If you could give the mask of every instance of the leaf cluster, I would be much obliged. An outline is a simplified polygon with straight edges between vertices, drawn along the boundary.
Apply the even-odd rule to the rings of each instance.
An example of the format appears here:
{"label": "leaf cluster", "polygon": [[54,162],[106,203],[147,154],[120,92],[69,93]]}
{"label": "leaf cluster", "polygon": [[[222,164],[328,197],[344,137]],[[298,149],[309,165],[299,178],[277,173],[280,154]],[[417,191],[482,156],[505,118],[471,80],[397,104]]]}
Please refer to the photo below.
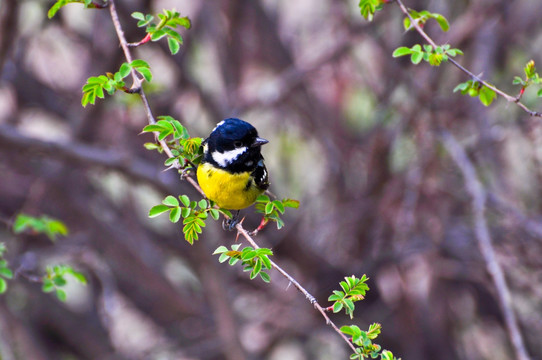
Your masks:
{"label": "leaf cluster", "polygon": [[224,246],[219,246],[213,253],[213,255],[220,254],[219,261],[221,264],[227,261],[231,267],[241,260],[242,265],[244,266],[243,271],[248,272],[250,271],[250,279],[252,280],[259,275],[264,282],[270,282],[270,277],[266,270],[270,270],[272,267],[269,256],[273,255],[272,250],[267,248],[260,248],[256,249],[250,246],[247,246],[240,250],[241,243],[232,245],[231,250]]}
{"label": "leaf cluster", "polygon": [[[542,80],[537,72],[534,60],[530,60],[524,67],[524,73],[525,77],[523,79],[519,76],[515,76],[513,80],[513,85],[522,85],[521,95],[526,88],[531,85],[534,84],[538,85],[542,83]],[[538,89],[537,96],[542,97],[542,89]]]}
{"label": "leaf cluster", "polygon": [[463,55],[462,51],[456,48],[452,48],[447,44],[434,47],[430,45],[426,44],[422,46],[419,44],[415,44],[412,48],[404,47],[400,47],[395,50],[392,55],[394,57],[398,57],[410,55],[412,64],[419,64],[423,60],[427,62],[432,66],[439,66],[444,61],[448,61],[449,57],[454,57],[457,55]]}
{"label": "leaf cluster", "polygon": [[386,350],[381,351],[381,346],[372,342],[377,338],[381,331],[381,325],[377,323],[373,323],[369,328],[368,331],[364,331],[355,325],[341,327],[341,331],[345,334],[351,337],[351,341],[357,346],[355,353],[350,356],[350,359],[355,360],[361,360],[370,358],[373,359],[380,357],[381,360],[401,360],[394,357],[394,356],[390,351]]}
{"label": "leaf cluster", "polygon": [[13,274],[12,270],[8,267],[8,263],[7,260],[3,259],[6,248],[4,243],[0,243],[0,294],[4,293],[7,289],[7,283],[6,279],[11,279],[13,278]]}
{"label": "leaf cluster", "polygon": [[191,23],[188,17],[181,17],[179,12],[171,10],[164,10],[163,13],[157,14],[159,20],[158,24],[153,22],[155,18],[153,15],[148,14],[144,14],[140,12],[135,12],[131,14],[132,17],[138,20],[137,27],[145,27],[147,35],[150,36],[150,40],[154,42],[166,37],[168,42],[169,49],[172,55],[177,54],[183,42],[183,38],[175,29],[180,26],[190,30]]}
{"label": "leaf cluster", "polygon": [[64,236],[68,234],[68,228],[62,221],[43,215],[39,217],[35,217],[24,214],[19,214],[14,221],[12,230],[15,234],[19,234],[28,231],[34,234],[39,234],[44,233],[52,241],[56,241],[58,235],[62,235]]}
{"label": "leaf cluster", "polygon": [[332,306],[334,313],[340,312],[344,307],[346,313],[352,320],[355,307],[354,303],[358,301],[363,300],[366,293],[369,289],[366,283],[369,278],[364,274],[361,278],[358,278],[353,275],[349,277],[345,277],[345,281],[341,281],[340,284],[342,291],[338,290],[334,290],[332,295],[328,297],[328,301],[332,301],[334,302]]}
{"label": "leaf cluster", "polygon": [[[189,163],[196,166],[201,162],[202,152],[201,144],[203,139],[199,137],[191,138],[186,128],[177,120],[170,116],[157,116],[158,121],[154,124],[145,126],[142,132],[158,132],[158,140],[165,140],[172,151],[174,157],[168,158],[165,162],[166,167],[171,165],[178,160],[183,169]],[[149,150],[157,150],[160,152],[163,150],[159,144],[153,143],[146,143],[144,146]]]}
{"label": "leaf cluster", "polygon": [[496,97],[495,91],[484,85],[478,81],[474,80],[469,80],[459,84],[454,88],[453,92],[460,91],[463,95],[467,94],[472,97],[478,97],[481,103],[485,106],[489,106],[493,101]]}
{"label": "leaf cluster", "polygon": [[198,235],[202,233],[202,229],[206,226],[205,222],[209,213],[213,219],[218,220],[220,213],[231,218],[231,213],[227,210],[215,207],[211,201],[203,199],[198,202],[190,200],[187,195],[180,195],[177,200],[174,196],[168,195],[162,202],[162,203],[151,208],[149,212],[149,217],[153,218],[163,213],[169,212],[169,218],[172,223],[177,223],[183,217],[183,231],[186,241],[191,244],[200,237]]}
{"label": "leaf cluster", "polygon": [[129,63],[124,62],[116,73],[108,73],[94,77],[87,78],[87,82],[82,89],[83,94],[81,102],[82,106],[86,107],[89,103],[94,105],[97,97],[103,99],[104,97],[104,89],[109,95],[113,95],[118,90],[129,92],[124,81],[125,78],[131,74],[132,70],[134,70],[138,73],[149,83],[152,79],[152,75],[149,64],[143,60],[137,59]]}
{"label": "leaf cluster", "polygon": [[[449,30],[449,23],[447,19],[443,15],[436,13],[432,13],[426,10],[420,11],[419,12],[411,9],[409,9],[409,13],[411,18],[419,25],[423,27],[429,19],[433,19],[437,21],[443,31],[446,32]],[[410,17],[406,17],[403,22],[404,29],[407,31],[413,27]]]}
{"label": "leaf cluster", "polygon": [[372,21],[376,12],[377,11],[381,10],[384,4],[389,1],[383,0],[360,0],[358,6],[359,6],[361,15],[368,21]]}
{"label": "leaf cluster", "polygon": [[92,8],[105,7],[105,5],[100,6],[94,3],[93,0],[57,0],[51,7],[48,11],[48,18],[50,19],[55,16],[58,11],[64,6],[70,3],[79,3],[83,4],[85,8]]}
{"label": "leaf cluster", "polygon": [[81,284],[86,285],[87,283],[86,277],[82,273],[75,270],[71,266],[67,265],[58,265],[46,268],[46,275],[43,276],[42,281],[42,292],[49,293],[54,291],[57,297],[61,301],[66,301],[67,296],[65,291],[63,288],[67,283],[66,276],[71,276]]}
{"label": "leaf cluster", "polygon": [[297,209],[299,206],[299,202],[300,201],[286,198],[282,200],[272,200],[266,195],[260,195],[257,199],[255,204],[255,208],[256,212],[264,214],[264,222],[272,221],[276,222],[277,228],[280,229],[284,226],[284,222],[280,216],[284,214],[287,207]]}

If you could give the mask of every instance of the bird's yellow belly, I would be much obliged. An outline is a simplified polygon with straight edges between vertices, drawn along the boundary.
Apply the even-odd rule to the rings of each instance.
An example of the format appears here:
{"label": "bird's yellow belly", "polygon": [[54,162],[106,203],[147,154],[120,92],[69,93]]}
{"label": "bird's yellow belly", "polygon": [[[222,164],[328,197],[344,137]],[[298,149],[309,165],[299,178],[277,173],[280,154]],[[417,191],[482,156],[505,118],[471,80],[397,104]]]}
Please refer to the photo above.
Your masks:
{"label": "bird's yellow belly", "polygon": [[197,170],[197,178],[200,185],[207,198],[214,201],[220,207],[231,210],[237,210],[245,208],[253,204],[258,196],[263,193],[262,189],[258,188],[250,177],[250,173],[241,173],[233,174],[221,169],[214,168],[207,163],[202,163]]}

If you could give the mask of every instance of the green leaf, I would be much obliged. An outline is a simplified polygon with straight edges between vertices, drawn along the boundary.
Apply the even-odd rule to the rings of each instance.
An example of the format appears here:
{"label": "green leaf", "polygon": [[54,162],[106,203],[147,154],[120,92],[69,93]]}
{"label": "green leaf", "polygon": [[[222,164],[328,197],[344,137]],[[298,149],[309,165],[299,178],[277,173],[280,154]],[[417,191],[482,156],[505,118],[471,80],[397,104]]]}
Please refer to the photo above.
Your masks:
{"label": "green leaf", "polygon": [[5,280],[2,278],[0,278],[0,294],[2,294],[6,292],[7,288],[7,284],[6,280]]}
{"label": "green leaf", "polygon": [[67,282],[65,278],[62,276],[55,276],[52,280],[55,286],[65,286]]}
{"label": "green leaf", "polygon": [[126,63],[123,63],[119,69],[118,75],[119,74],[121,78],[125,78],[126,77],[130,74],[131,68],[130,64]]}
{"label": "green leaf", "polygon": [[392,55],[394,58],[402,56],[409,55],[413,53],[413,52],[414,51],[407,47],[399,47],[394,51]]}
{"label": "green leaf", "polygon": [[181,210],[181,216],[184,218],[188,217],[191,213],[192,212],[190,208],[184,207],[182,207]]}
{"label": "green leaf", "polygon": [[160,205],[153,206],[149,211],[149,215],[147,215],[151,218],[153,218],[165,212],[170,210],[170,208],[169,206],[160,204]]}
{"label": "green leaf", "polygon": [[12,270],[6,267],[1,267],[0,270],[0,276],[5,277],[3,278],[11,279],[13,278],[13,274]]}
{"label": "green leaf", "polygon": [[163,130],[162,126],[154,124],[150,124],[152,125],[148,125],[143,128],[142,132],[159,132]]}
{"label": "green leaf", "polygon": [[336,313],[340,312],[343,308],[343,303],[339,302],[335,302],[333,306],[333,312]]}
{"label": "green leaf", "polygon": [[270,202],[266,204],[265,209],[265,214],[268,215],[272,213],[273,212],[273,208],[274,206],[273,202]]}
{"label": "green leaf", "polygon": [[65,302],[67,298],[66,292],[62,289],[58,289],[57,287],[56,291],[56,295],[59,300],[63,302]]}
{"label": "green leaf", "polygon": [[207,209],[207,208],[209,205],[208,201],[205,199],[203,199],[198,202],[198,206],[202,209]]}
{"label": "green leaf", "polygon": [[470,86],[468,82],[464,82],[459,84],[453,89],[453,92],[461,91],[462,93],[467,90]]}
{"label": "green leaf", "polygon": [[42,291],[46,293],[48,293],[54,291],[55,287],[55,286],[52,280],[50,279],[45,278],[43,281],[42,287]]}
{"label": "green leaf", "polygon": [[165,205],[172,207],[179,206],[179,201],[173,196],[169,195],[161,202]]}
{"label": "green leaf", "polygon": [[55,16],[58,11],[64,6],[70,3],[74,3],[78,2],[80,3],[83,1],[79,0],[57,0],[55,4],[50,8],[47,14],[48,18],[50,19]]}
{"label": "green leaf", "polygon": [[157,41],[166,36],[166,32],[163,30],[157,30],[153,32],[152,31],[151,37],[151,41]]}
{"label": "green leaf", "polygon": [[424,53],[422,52],[413,52],[411,55],[411,62],[414,64],[419,64],[423,58],[424,57]]}
{"label": "green leaf", "polygon": [[252,250],[251,251],[248,246],[247,248],[244,249],[244,250],[249,249],[248,251],[243,251],[241,255],[241,259],[244,261],[246,261],[252,259],[256,256],[256,251]]}
{"label": "green leaf", "polygon": [[172,223],[176,223],[180,220],[181,216],[181,208],[179,207],[176,207],[172,208],[169,216],[170,220]]}
{"label": "green leaf", "polygon": [[143,13],[139,12],[133,12],[131,15],[131,17],[135,18],[135,19],[144,21],[145,19],[145,15]]}
{"label": "green leaf", "polygon": [[449,25],[448,21],[443,15],[435,13],[433,13],[431,17],[437,21],[443,31],[446,32],[449,30]]}
{"label": "green leaf", "polygon": [[278,200],[274,200],[273,203],[275,208],[282,214],[284,214],[285,210],[285,208],[282,202]]}
{"label": "green leaf", "polygon": [[268,283],[271,281],[270,275],[263,271],[261,271],[260,274],[261,279],[265,282]]}
{"label": "green leaf", "polygon": [[491,89],[485,86],[483,86],[480,90],[479,94],[479,98],[481,102],[484,106],[489,106],[493,101],[496,97],[496,92]]}
{"label": "green leaf", "polygon": [[172,37],[168,37],[168,46],[170,51],[172,55],[174,55],[178,53],[180,49],[180,42]]}
{"label": "green leaf", "polygon": [[516,85],[524,85],[525,83],[521,77],[517,76],[515,76],[513,80],[513,84]]}
{"label": "green leaf", "polygon": [[210,209],[209,212],[214,220],[218,220],[219,218],[219,211],[216,209]]}
{"label": "green leaf", "polygon": [[230,251],[224,246],[222,245],[220,246],[216,249],[215,250],[212,254],[212,255],[221,254],[225,252]]}
{"label": "green leaf", "polygon": [[188,207],[190,204],[190,200],[188,196],[186,195],[181,195],[179,198],[181,201],[183,205]]}

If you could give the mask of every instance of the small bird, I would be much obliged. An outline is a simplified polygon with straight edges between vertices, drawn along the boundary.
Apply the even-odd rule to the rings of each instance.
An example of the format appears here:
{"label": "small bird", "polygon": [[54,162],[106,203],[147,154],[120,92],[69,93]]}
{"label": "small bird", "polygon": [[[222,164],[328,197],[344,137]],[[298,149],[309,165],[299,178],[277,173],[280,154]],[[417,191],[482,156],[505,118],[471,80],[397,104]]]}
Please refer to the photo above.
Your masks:
{"label": "small bird", "polygon": [[[197,169],[197,178],[200,185],[207,198],[214,201],[220,207],[230,210],[238,210],[248,207],[253,204],[258,196],[268,189],[269,185],[268,174],[261,151],[261,146],[269,141],[259,137],[257,131],[251,124],[236,118],[228,118],[218,123],[207,139],[203,140],[203,158]],[[235,225],[229,224],[230,229]]]}

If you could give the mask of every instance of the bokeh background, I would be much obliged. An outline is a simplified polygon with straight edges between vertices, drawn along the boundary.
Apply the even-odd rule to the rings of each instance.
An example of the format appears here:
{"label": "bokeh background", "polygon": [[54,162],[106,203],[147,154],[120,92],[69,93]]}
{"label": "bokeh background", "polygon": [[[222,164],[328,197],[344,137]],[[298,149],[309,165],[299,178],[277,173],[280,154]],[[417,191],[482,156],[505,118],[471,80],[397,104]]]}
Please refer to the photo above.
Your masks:
{"label": "bokeh background", "polygon": [[[456,85],[469,79],[448,63],[438,68],[391,57],[394,48],[423,42],[417,34],[404,31],[398,5],[386,5],[371,24],[362,19],[355,0],[293,1],[250,0],[230,1],[116,0],[128,41],[139,41],[144,35],[130,15],[134,10],[152,14],[171,7],[192,18],[193,28],[182,31],[185,41],[178,56],[170,56],[165,41],[134,49],[135,57],[149,61],[155,78],[146,90],[155,115],[171,115],[184,123],[193,136],[206,136],[219,120],[234,115],[253,123],[270,143],[263,148],[275,195],[300,199],[301,209],[287,212],[285,229],[268,228],[257,236],[258,243],[274,249],[275,259],[327,307],[327,297],[344,276],[368,274],[370,293],[357,305],[355,320],[332,314],[338,325],[382,323],[383,331],[377,342],[403,359],[452,360],[511,359],[515,357],[494,286],[477,245],[471,203],[463,178],[438,136],[443,129],[452,134],[467,153],[488,193],[486,217],[498,261],[505,273],[522,334],[532,359],[542,359],[542,121],[499,98],[487,109],[477,99],[451,92]],[[45,14],[53,1],[0,0],[0,241],[7,245],[6,258],[18,275],[0,298],[0,359],[219,359],[320,360],[347,359],[350,351],[300,293],[273,271],[271,284],[250,280],[240,268],[219,264],[212,251],[221,244],[234,244],[236,236],[210,221],[200,240],[191,247],[184,241],[181,228],[164,218],[148,219],[148,209],[169,194],[198,196],[174,171],[163,171],[165,156],[143,149],[153,136],[139,134],[147,121],[138,97],[119,93],[84,109],[80,106],[81,88],[88,77],[116,71],[124,59],[107,10],[84,10],[80,4],[67,5],[50,21]],[[452,23],[446,34],[433,22],[424,27],[439,43],[448,43],[465,51],[459,62],[511,94],[519,92],[511,83],[531,58],[542,65],[542,7],[538,0],[406,1],[408,7],[444,14]],[[87,287],[70,281],[66,304],[41,291],[41,285],[31,280],[51,264],[70,264],[90,278]],[[12,234],[10,224],[21,212],[37,216],[45,214],[64,221],[71,231],[54,244],[44,236]],[[528,89],[522,100],[534,110],[542,108],[535,89]],[[260,221],[250,208],[244,225],[253,229]]]}

